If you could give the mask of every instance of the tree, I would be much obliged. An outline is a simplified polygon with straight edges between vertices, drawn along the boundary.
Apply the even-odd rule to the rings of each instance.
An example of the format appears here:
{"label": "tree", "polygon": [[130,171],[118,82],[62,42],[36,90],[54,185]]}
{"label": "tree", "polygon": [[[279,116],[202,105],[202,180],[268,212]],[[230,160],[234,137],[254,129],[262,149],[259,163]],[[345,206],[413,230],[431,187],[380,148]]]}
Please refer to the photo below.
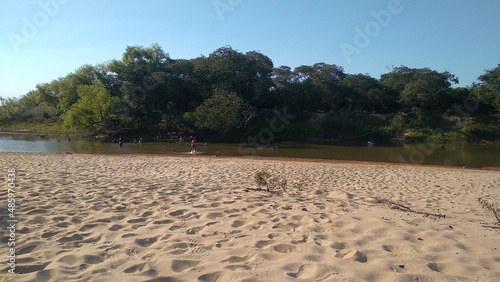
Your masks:
{"label": "tree", "polygon": [[434,89],[427,80],[420,79],[418,80],[409,82],[405,86],[403,90],[400,95],[400,101],[405,107],[410,108],[415,107],[427,109],[434,108],[438,101],[438,96]]}
{"label": "tree", "polygon": [[478,77],[481,82],[477,84],[473,85],[472,94],[476,97],[483,103],[491,107],[495,111],[498,118],[500,118],[500,64],[498,64],[496,68],[492,69],[486,70],[484,74]]}
{"label": "tree", "polygon": [[85,85],[78,87],[77,91],[79,98],[78,102],[71,106],[64,116],[64,126],[69,129],[80,129],[92,131],[98,131],[104,129],[107,123],[114,118],[113,108],[119,101],[119,97],[112,97],[107,89],[102,86],[94,85]]}
{"label": "tree", "polygon": [[232,49],[229,45],[216,50],[208,56],[205,61],[199,61],[197,70],[203,72],[206,77],[205,81],[205,85],[212,89],[218,89],[239,94],[243,100],[255,105],[262,103],[266,99],[273,84],[271,76],[273,69],[273,63],[267,56],[255,51],[251,51],[244,54]]}
{"label": "tree", "polygon": [[390,111],[395,109],[397,99],[389,94],[391,92],[384,91],[383,87],[378,80],[366,74],[355,74],[353,75],[347,75],[342,83],[351,96],[355,98],[355,103],[357,110],[362,111],[377,112],[381,113]]}
{"label": "tree", "polygon": [[176,93],[174,78],[170,66],[173,61],[166,52],[165,53],[158,44],[154,44],[150,47],[132,46],[127,46],[121,60],[113,60],[107,66],[107,71],[111,73],[114,78],[115,87],[119,89],[119,94],[122,100],[121,111],[122,119],[131,119],[135,121],[135,126],[146,128],[161,122],[164,109],[167,109],[170,102],[175,101],[175,95],[172,97],[171,93]]}
{"label": "tree", "polygon": [[185,116],[188,120],[192,120],[197,127],[201,129],[207,129],[211,131],[227,132],[232,128],[243,128],[255,115],[255,109],[247,103],[235,93],[224,91],[226,90],[215,89],[213,95],[213,96],[205,100],[201,105],[197,107],[193,113],[189,113]]}
{"label": "tree", "polygon": [[448,92],[451,88],[452,83],[459,83],[458,78],[454,75],[448,72],[439,72],[426,68],[410,68],[402,66],[393,68],[391,72],[382,75],[380,81],[382,85],[399,97],[399,102],[403,108],[419,107],[423,107],[427,110],[441,110],[446,109],[449,105],[443,104],[447,101],[446,97]]}
{"label": "tree", "polygon": [[0,97],[0,122],[4,122],[6,120],[10,119],[14,119],[17,115],[19,111],[19,108],[18,99],[14,98],[6,98]]}
{"label": "tree", "polygon": [[[341,82],[346,76],[342,67],[336,65],[332,65],[324,63],[317,63],[312,66],[303,65],[295,68],[291,75],[290,78],[286,77],[287,84],[290,94],[294,96],[294,100],[300,105],[302,109],[313,112],[326,112],[339,109],[344,107],[349,97],[344,96],[346,93],[343,89]],[[280,71],[286,71],[285,68]],[[286,75],[286,72],[281,73]]]}

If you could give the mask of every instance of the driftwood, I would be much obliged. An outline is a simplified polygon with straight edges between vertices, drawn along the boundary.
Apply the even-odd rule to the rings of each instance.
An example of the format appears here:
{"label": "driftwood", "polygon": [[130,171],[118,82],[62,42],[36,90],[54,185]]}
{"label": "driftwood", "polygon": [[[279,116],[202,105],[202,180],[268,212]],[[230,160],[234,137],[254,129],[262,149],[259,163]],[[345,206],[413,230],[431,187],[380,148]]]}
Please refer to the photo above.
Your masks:
{"label": "driftwood", "polygon": [[443,214],[430,213],[426,212],[418,211],[414,210],[409,207],[400,204],[395,202],[388,199],[384,199],[376,198],[377,203],[383,204],[387,204],[391,209],[395,209],[400,210],[406,212],[410,212],[418,214],[421,214],[425,216],[430,216],[438,218],[443,218],[447,217]]}

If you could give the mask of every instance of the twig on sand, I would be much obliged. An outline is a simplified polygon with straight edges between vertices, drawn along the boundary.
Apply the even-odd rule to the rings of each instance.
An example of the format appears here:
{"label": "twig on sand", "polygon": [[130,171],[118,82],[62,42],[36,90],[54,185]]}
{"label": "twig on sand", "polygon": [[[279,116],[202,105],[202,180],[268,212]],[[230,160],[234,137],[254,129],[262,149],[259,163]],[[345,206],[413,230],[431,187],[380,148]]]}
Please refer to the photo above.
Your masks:
{"label": "twig on sand", "polygon": [[419,211],[414,210],[409,207],[384,198],[376,198],[376,203],[385,204],[387,204],[391,209],[395,209],[400,210],[406,212],[410,212],[427,216],[431,216],[439,218],[443,218],[447,217],[443,214],[431,213]]}
{"label": "twig on sand", "polygon": [[491,211],[494,215],[497,220],[498,223],[500,223],[500,209],[495,206],[495,204],[491,203],[480,197],[479,196],[478,201],[483,208]]}

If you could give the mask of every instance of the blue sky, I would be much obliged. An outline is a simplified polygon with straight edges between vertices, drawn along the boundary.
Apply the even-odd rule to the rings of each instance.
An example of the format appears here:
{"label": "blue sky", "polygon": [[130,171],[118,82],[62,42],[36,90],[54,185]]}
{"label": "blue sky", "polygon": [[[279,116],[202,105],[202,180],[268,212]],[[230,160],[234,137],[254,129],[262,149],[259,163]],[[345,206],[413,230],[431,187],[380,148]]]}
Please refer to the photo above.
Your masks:
{"label": "blue sky", "polygon": [[495,68],[500,60],[500,0],[351,0],[133,0],[1,0],[0,8],[0,97],[21,97],[37,85],[66,75],[84,64],[98,64],[114,59],[120,59],[126,47],[134,45],[147,46],[157,42],[174,59],[191,59],[202,55],[207,56],[216,49],[228,45],[241,52],[256,50],[271,58],[276,67],[283,65],[294,67],[322,62],[342,66],[348,74],[363,73],[378,78],[392,66],[426,67],[439,71],[448,71],[459,77],[461,86],[471,85],[485,70]]}

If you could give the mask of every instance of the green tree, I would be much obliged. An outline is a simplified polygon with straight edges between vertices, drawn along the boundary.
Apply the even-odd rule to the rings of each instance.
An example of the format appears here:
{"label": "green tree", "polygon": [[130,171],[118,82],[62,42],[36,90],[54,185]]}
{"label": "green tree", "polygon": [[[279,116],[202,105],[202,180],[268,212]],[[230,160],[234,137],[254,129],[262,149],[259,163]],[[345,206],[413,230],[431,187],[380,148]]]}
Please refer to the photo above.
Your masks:
{"label": "green tree", "polygon": [[212,131],[227,132],[233,128],[243,128],[255,115],[255,109],[247,103],[240,97],[237,94],[223,90],[217,89],[213,92],[213,96],[207,99],[191,113],[186,114],[186,118],[193,121],[196,126],[201,129],[206,129]]}
{"label": "green tree", "polygon": [[15,119],[19,112],[19,110],[18,99],[14,98],[6,98],[0,97],[0,122],[5,122],[9,120]]}
{"label": "green tree", "polygon": [[113,109],[116,104],[120,102],[118,97],[112,97],[107,89],[102,86],[94,85],[78,86],[77,92],[80,99],[64,114],[64,126],[69,129],[74,129],[92,131],[97,131],[105,129],[106,124],[114,118]]}
{"label": "green tree", "polygon": [[491,107],[492,110],[496,112],[496,116],[500,119],[500,64],[498,64],[496,68],[487,70],[478,78],[481,82],[477,84],[473,85],[472,94],[476,97],[483,103]]}
{"label": "green tree", "polygon": [[218,49],[211,53],[206,60],[198,60],[196,71],[200,71],[207,77],[204,81],[205,86],[211,89],[218,89],[230,92],[234,92],[241,96],[241,98],[253,105],[258,105],[267,99],[269,91],[273,84],[272,79],[273,63],[267,56],[255,51],[251,51],[244,54],[232,49],[229,45]]}
{"label": "green tree", "polygon": [[346,77],[342,67],[336,65],[332,65],[324,63],[317,63],[312,66],[303,65],[295,68],[292,74],[290,87],[296,98],[300,103],[303,109],[313,112],[326,112],[349,107],[352,97],[349,97],[340,82]]}
{"label": "green tree", "polygon": [[439,72],[426,68],[410,68],[402,66],[393,68],[392,71],[381,76],[380,83],[390,91],[392,91],[394,96],[399,96],[399,102],[403,108],[422,107],[426,110],[441,110],[446,109],[449,105],[443,104],[447,101],[446,97],[451,88],[452,83],[458,83],[458,79],[452,74],[448,72]]}
{"label": "green tree", "polygon": [[171,109],[176,100],[179,96],[176,82],[176,78],[170,67],[173,61],[166,52],[165,53],[158,44],[154,44],[150,47],[134,46],[127,46],[121,60],[113,60],[107,66],[107,70],[114,76],[114,87],[118,88],[121,99],[120,115],[122,120],[133,121],[133,126],[140,128],[150,128],[161,122],[164,114],[165,109]]}
{"label": "green tree", "polygon": [[428,81],[421,79],[409,82],[405,86],[403,90],[400,95],[400,101],[404,106],[409,108],[414,107],[422,108],[427,109],[434,108],[439,99],[435,90]]}
{"label": "green tree", "polygon": [[355,99],[354,101],[358,111],[363,111],[385,113],[395,110],[397,98],[390,95],[390,92],[384,91],[383,87],[378,80],[366,74],[355,74],[353,75],[347,75],[342,83],[346,91],[353,94],[349,94]]}

